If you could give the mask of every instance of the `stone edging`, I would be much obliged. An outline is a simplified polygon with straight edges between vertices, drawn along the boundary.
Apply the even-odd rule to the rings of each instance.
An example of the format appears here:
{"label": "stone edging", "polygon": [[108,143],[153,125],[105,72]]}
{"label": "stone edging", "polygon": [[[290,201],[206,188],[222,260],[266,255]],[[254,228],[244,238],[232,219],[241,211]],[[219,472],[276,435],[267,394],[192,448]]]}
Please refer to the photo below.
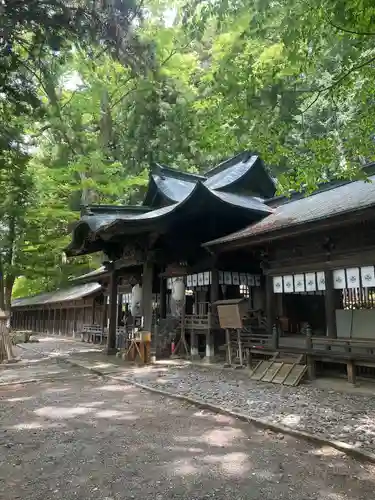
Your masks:
{"label": "stone edging", "polygon": [[255,418],[249,416],[241,413],[226,409],[226,408],[178,394],[173,393],[142,384],[127,378],[104,373],[100,370],[82,363],[66,358],[60,358],[61,360],[70,364],[84,369],[103,377],[132,385],[139,388],[156,394],[186,402],[194,406],[217,413],[232,417],[251,424],[257,427],[288,435],[322,445],[331,447],[337,450],[360,460],[375,463],[375,454],[370,452],[366,452],[344,442],[336,440],[330,440],[321,436],[278,424],[271,423],[263,419]]}

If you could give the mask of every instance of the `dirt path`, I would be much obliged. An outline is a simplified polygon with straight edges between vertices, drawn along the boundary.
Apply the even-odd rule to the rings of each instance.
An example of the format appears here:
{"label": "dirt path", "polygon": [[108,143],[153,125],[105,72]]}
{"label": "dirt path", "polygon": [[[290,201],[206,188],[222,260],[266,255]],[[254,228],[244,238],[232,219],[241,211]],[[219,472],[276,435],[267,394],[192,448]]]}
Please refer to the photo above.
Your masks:
{"label": "dirt path", "polygon": [[375,466],[361,464],[331,449],[318,448],[293,438],[262,431],[228,417],[213,414],[176,401],[144,392],[132,386],[113,383],[50,360],[38,364],[38,382],[16,385],[17,373],[20,381],[26,381],[24,367],[13,368],[12,384],[0,386],[0,499],[63,500],[171,499],[264,500],[356,500],[372,498],[375,487]]}

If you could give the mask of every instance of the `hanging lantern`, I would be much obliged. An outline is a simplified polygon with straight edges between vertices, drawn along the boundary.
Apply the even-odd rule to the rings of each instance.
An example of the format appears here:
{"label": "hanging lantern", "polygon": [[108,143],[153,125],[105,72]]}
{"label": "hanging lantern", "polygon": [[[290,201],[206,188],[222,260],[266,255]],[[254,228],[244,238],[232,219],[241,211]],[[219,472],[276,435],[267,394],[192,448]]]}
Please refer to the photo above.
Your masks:
{"label": "hanging lantern", "polygon": [[138,284],[137,284],[132,288],[131,299],[131,313],[133,317],[140,316],[142,316],[142,287]]}
{"label": "hanging lantern", "polygon": [[185,305],[185,285],[184,281],[182,277],[178,277],[176,278],[172,278],[172,282],[171,305],[171,312],[174,317],[180,317],[182,313],[183,309]]}

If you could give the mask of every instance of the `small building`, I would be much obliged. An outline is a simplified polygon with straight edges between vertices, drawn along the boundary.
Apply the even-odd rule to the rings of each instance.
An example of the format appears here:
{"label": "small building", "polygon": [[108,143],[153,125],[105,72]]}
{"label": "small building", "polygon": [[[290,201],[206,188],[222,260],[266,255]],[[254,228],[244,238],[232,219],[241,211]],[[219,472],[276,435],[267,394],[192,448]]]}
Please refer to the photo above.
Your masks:
{"label": "small building", "polygon": [[20,299],[13,299],[11,311],[12,312],[11,323],[12,328],[20,330],[27,330],[39,333],[57,334],[73,336],[77,333],[82,333],[84,324],[94,324],[103,321],[102,317],[104,309],[104,298],[102,287],[98,282],[80,284],[67,288]]}
{"label": "small building", "polygon": [[246,251],[250,258],[259,259],[264,277],[266,300],[266,322],[273,349],[286,352],[298,352],[308,355],[313,373],[316,363],[348,363],[348,372],[353,373],[353,364],[366,368],[375,367],[375,267],[375,186],[374,166],[369,166],[366,170],[369,180],[328,183],[311,195],[295,194],[288,198],[281,197],[268,201],[273,213],[244,229],[206,244],[207,248],[218,256],[225,254],[232,259]]}

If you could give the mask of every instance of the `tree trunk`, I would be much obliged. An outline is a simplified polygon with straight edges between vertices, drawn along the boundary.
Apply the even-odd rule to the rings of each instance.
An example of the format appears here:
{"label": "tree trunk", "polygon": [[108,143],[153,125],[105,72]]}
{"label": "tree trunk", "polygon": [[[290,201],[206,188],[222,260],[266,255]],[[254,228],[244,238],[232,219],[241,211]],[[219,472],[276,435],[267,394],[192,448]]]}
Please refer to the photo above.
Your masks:
{"label": "tree trunk", "polygon": [[14,276],[10,275],[7,275],[4,280],[4,298],[5,310],[7,311],[11,311],[11,303],[12,291],[15,280]]}
{"label": "tree trunk", "polygon": [[0,310],[0,363],[5,362],[11,362],[16,360],[13,354],[10,336],[9,333],[9,318],[7,314]]}

